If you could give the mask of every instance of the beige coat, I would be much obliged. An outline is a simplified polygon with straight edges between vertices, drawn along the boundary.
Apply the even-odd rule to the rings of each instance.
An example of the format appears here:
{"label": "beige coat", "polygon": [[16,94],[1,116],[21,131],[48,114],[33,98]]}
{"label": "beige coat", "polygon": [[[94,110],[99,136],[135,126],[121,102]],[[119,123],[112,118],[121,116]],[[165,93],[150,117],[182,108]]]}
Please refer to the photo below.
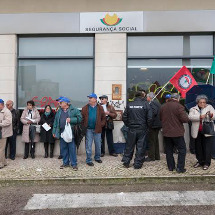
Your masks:
{"label": "beige coat", "polygon": [[[27,124],[26,116],[27,118],[28,116],[28,110],[26,107],[23,112],[21,117],[21,121],[23,124],[22,141],[23,142],[27,143],[30,142],[29,133],[29,124]],[[40,115],[37,109],[35,108],[33,108],[32,113],[32,119],[35,120],[35,123],[39,123],[40,119]],[[39,135],[37,132],[34,139],[34,142],[39,142]]]}
{"label": "beige coat", "polygon": [[[199,129],[200,121],[200,110],[197,104],[195,107],[191,108],[189,112],[189,116],[188,116],[190,120],[191,122],[192,120],[191,135],[193,138],[197,138],[198,133]],[[209,110],[213,115],[213,121],[215,118],[215,112],[214,108],[210,105],[208,105],[203,109],[202,110],[201,115],[203,115],[207,113]],[[212,136],[210,135],[205,135],[206,137],[208,136]]]}
{"label": "beige coat", "polygon": [[12,115],[10,110],[5,107],[4,107],[2,111],[0,111],[0,126],[2,129],[2,138],[6,138],[9,137],[13,135],[12,124]]}

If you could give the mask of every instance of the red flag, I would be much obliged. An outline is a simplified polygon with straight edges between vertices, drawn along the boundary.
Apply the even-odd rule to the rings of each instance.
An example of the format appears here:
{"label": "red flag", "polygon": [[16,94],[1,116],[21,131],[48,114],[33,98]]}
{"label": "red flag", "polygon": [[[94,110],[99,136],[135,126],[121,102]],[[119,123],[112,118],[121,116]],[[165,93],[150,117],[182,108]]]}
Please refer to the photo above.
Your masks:
{"label": "red flag", "polygon": [[190,90],[194,85],[197,85],[197,83],[194,78],[190,72],[187,68],[186,66],[183,66],[170,80],[169,82],[181,93],[182,98],[185,98],[186,96],[186,92]]}

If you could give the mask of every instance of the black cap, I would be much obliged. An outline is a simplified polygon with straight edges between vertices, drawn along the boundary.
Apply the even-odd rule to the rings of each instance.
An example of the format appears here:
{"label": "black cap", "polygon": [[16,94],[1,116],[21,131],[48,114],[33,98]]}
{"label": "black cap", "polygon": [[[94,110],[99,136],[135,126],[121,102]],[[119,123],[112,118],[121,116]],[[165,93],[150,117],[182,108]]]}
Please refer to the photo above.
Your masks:
{"label": "black cap", "polygon": [[103,95],[99,97],[99,99],[104,98],[106,98],[108,101],[108,96],[107,95]]}

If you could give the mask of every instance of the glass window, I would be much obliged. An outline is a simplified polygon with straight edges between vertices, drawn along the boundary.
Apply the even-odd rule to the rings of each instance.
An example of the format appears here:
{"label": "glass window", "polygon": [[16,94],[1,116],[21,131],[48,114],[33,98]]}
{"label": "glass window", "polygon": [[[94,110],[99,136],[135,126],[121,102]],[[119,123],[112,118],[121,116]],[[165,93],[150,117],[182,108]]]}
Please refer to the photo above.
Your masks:
{"label": "glass window", "polygon": [[35,38],[29,37],[23,37],[19,38],[19,57],[50,56],[93,56],[93,42],[94,38],[92,37],[39,37]]}
{"label": "glass window", "polygon": [[198,36],[190,36],[190,55],[193,56],[208,56],[213,55],[213,36],[208,35],[204,36],[205,35],[202,35]]}
{"label": "glass window", "polygon": [[182,56],[183,54],[183,36],[131,36],[129,37],[128,38],[128,56],[156,56]]}
{"label": "glass window", "polygon": [[[94,56],[93,51],[94,41],[92,37],[53,37],[55,38],[50,37],[26,38],[24,37],[19,39],[19,57],[25,57],[25,59],[19,58],[18,67],[18,106],[21,110],[26,106],[26,102],[31,99],[34,100],[38,108],[43,108],[49,103],[53,108],[57,106],[55,99],[61,96],[65,96],[71,99],[73,105],[78,108],[83,107],[87,102],[87,95],[93,91]],[[46,59],[40,59],[44,56],[48,56]],[[55,59],[51,57],[55,55]],[[66,59],[62,58],[66,55]]]}

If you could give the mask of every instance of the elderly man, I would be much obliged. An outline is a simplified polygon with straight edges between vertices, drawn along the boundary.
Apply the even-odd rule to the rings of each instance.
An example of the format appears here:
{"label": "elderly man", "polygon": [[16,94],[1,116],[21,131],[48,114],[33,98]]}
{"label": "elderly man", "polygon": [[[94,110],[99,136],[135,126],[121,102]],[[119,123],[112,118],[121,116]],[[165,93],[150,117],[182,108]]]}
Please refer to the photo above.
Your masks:
{"label": "elderly man", "polygon": [[[175,168],[178,173],[182,173],[186,172],[185,166],[186,146],[184,138],[184,132],[185,132],[184,128],[183,123],[188,123],[189,119],[187,113],[186,115],[185,109],[179,102],[180,98],[180,94],[175,93],[171,95],[171,99],[161,107],[160,116],[160,120],[161,118],[164,139],[166,146],[166,158],[169,171],[173,171]],[[176,169],[173,153],[174,145],[178,150],[178,162],[177,167]]]}
{"label": "elderly man", "polygon": [[147,100],[149,103],[152,110],[153,116],[152,120],[152,124],[150,128],[149,129],[149,149],[148,156],[146,159],[146,161],[151,161],[160,160],[159,144],[158,135],[160,128],[161,130],[160,112],[161,105],[160,104],[155,98],[154,100],[155,94],[152,92],[151,92],[147,94]]}
{"label": "elderly man", "polygon": [[76,148],[75,142],[73,137],[71,142],[66,142],[61,136],[65,129],[66,123],[70,123],[72,129],[75,124],[76,124],[82,120],[82,117],[80,111],[76,108],[71,105],[69,99],[65,97],[62,97],[59,101],[60,103],[60,107],[55,116],[55,119],[52,132],[54,137],[58,139],[60,139],[60,144],[61,154],[63,159],[63,163],[60,167],[60,169],[62,169],[66,167],[72,166],[73,170],[77,171],[78,169],[77,165]]}
{"label": "elderly man", "polygon": [[0,169],[7,165],[6,162],[5,155],[6,139],[11,136],[13,135],[12,122],[12,115],[10,111],[5,107],[4,102],[1,98],[0,100]]}
{"label": "elderly man", "polygon": [[123,121],[128,128],[128,137],[126,142],[126,146],[124,154],[122,161],[125,168],[129,168],[130,162],[132,159],[135,147],[136,145],[136,153],[134,161],[134,168],[136,169],[140,169],[143,165],[146,148],[146,140],[145,142],[147,132],[149,127],[151,126],[152,120],[152,112],[150,106],[147,101],[142,99],[142,92],[138,91],[135,96],[135,100],[131,102],[129,102],[123,114]]}
{"label": "elderly man", "polygon": [[5,156],[7,159],[7,154],[8,144],[10,149],[9,157],[11,160],[15,160],[16,152],[16,139],[19,126],[20,118],[18,110],[15,110],[13,107],[13,101],[9,100],[6,103],[7,108],[11,111],[12,117],[12,123],[13,131],[13,135],[7,138],[5,152]]}
{"label": "elderly man", "polygon": [[85,140],[86,152],[86,161],[87,165],[92,166],[94,166],[94,163],[92,161],[92,144],[94,140],[95,146],[95,154],[94,158],[96,162],[101,163],[102,163],[101,156],[101,139],[102,127],[104,127],[106,123],[106,120],[105,113],[102,106],[97,103],[97,94],[93,93],[87,96],[89,99],[89,103],[85,106],[82,109],[82,115],[83,119],[82,123],[87,129]]}
{"label": "elderly man", "polygon": [[113,132],[114,126],[113,119],[115,119],[117,115],[117,114],[113,106],[109,104],[108,100],[108,96],[104,95],[100,96],[99,98],[101,102],[102,103],[100,103],[103,108],[105,112],[106,118],[106,124],[102,129],[102,133],[101,137],[102,139],[101,152],[101,156],[102,158],[105,154],[105,134],[106,136],[107,142],[109,154],[112,156],[116,157],[118,156],[115,152],[113,144]]}

